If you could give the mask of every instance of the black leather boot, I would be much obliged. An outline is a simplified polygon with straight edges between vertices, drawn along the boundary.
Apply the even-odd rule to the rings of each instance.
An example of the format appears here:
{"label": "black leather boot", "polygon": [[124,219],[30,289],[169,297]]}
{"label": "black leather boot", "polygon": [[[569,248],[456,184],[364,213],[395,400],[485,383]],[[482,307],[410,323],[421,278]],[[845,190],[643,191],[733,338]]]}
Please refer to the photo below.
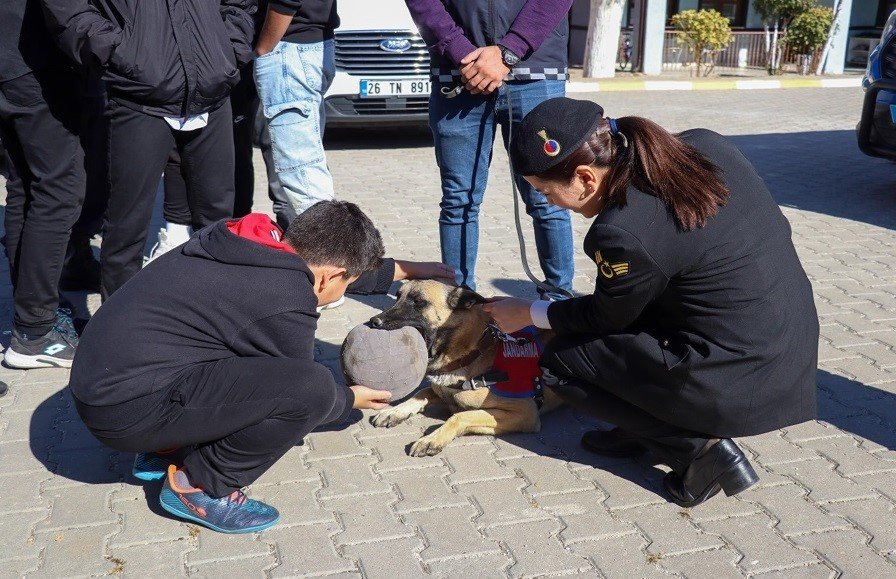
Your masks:
{"label": "black leather boot", "polygon": [[638,456],[647,450],[637,441],[629,436],[618,427],[608,431],[596,430],[586,432],[581,439],[582,446],[586,449],[597,454],[614,457],[631,457]]}
{"label": "black leather boot", "polygon": [[664,479],[664,486],[674,503],[683,507],[693,507],[704,502],[722,490],[728,496],[736,495],[758,482],[759,478],[746,457],[731,439],[723,439],[695,459],[688,467],[682,477],[671,471]]}

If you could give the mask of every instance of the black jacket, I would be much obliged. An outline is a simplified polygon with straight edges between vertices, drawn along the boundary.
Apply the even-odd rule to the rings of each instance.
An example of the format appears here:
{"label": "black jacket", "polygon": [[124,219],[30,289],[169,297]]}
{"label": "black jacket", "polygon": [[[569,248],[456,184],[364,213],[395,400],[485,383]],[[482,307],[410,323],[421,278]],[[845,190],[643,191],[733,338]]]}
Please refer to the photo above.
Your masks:
{"label": "black jacket", "polygon": [[[339,26],[340,22],[337,11],[337,5],[336,0],[270,0],[269,4],[275,11],[292,16],[292,20],[282,39],[284,41],[296,43],[315,43],[334,38],[334,30]],[[268,0],[259,0],[259,11],[267,12]]]}
{"label": "black jacket", "polygon": [[672,424],[712,435],[726,437],[758,434],[816,417],[816,372],[819,330],[812,289],[792,243],[790,225],[754,168],[730,141],[712,131],[697,129],[679,135],[723,170],[722,177],[732,193],[726,205],[702,228],[687,232],[679,229],[663,202],[630,186],[626,205],[609,207],[596,217],[585,239],[585,252],[598,266],[595,294],[551,304],[547,312],[552,327],[560,333],[597,333],[592,363],[604,377],[600,381],[618,395]]}
{"label": "black jacket", "polygon": [[43,0],[49,30],[66,54],[82,65],[103,67],[109,96],[124,105],[155,116],[191,116],[215,109],[222,103],[239,77],[238,68],[252,59],[253,17],[257,1],[250,0]]}
{"label": "black jacket", "polygon": [[[147,396],[173,385],[180,375],[197,365],[233,357],[275,356],[313,361],[318,302],[313,292],[313,275],[300,257],[264,246],[231,233],[223,220],[198,232],[179,250],[168,253],[140,272],[105,302],[83,332],[71,373],[70,386],[74,398],[89,406],[111,406]],[[372,271],[367,277],[367,290],[386,291],[393,279]],[[333,382],[331,386],[339,392],[342,406],[351,406],[354,397],[348,389]],[[394,262],[387,260],[381,270],[394,269]],[[380,279],[379,285],[369,282]]]}
{"label": "black jacket", "polygon": [[1,0],[0,5],[0,82],[17,78],[35,70],[42,69],[52,62],[57,51],[52,45],[46,30],[39,0]]}

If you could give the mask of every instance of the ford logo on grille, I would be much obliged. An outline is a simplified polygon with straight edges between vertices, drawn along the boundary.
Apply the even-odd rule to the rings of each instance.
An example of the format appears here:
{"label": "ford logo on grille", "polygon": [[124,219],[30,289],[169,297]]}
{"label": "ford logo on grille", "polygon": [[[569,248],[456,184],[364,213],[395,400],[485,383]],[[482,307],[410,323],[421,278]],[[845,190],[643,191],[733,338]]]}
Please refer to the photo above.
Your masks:
{"label": "ford logo on grille", "polygon": [[391,39],[386,39],[380,42],[380,48],[384,51],[394,53],[398,53],[407,51],[413,46],[410,40],[398,38],[389,38]]}

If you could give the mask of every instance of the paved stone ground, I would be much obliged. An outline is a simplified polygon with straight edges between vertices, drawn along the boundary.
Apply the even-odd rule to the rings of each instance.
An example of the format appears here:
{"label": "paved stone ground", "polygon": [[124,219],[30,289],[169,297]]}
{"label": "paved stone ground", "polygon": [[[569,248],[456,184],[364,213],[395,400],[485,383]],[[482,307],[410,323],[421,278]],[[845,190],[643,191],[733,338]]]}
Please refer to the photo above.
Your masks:
{"label": "paved stone ground", "polygon": [[[466,577],[569,575],[616,577],[688,576],[693,577],[896,577],[896,240],[896,167],[858,154],[851,132],[860,109],[861,92],[849,89],[617,94],[597,95],[610,114],[642,113],[675,130],[704,125],[732,136],[762,172],[793,225],[795,243],[813,283],[822,327],[818,381],[821,420],[741,440],[761,475],[761,484],[735,498],[718,497],[691,511],[666,503],[660,485],[663,469],[646,460],[607,460],[584,454],[577,445],[581,434],[596,423],[567,409],[546,417],[541,434],[459,439],[438,457],[408,458],[407,445],[440,421],[440,417],[417,417],[391,430],[372,429],[367,416],[339,430],[314,433],[253,485],[252,495],[275,503],[284,514],[280,526],[251,536],[225,536],[172,520],[157,507],[158,485],[140,485],[129,474],[132,456],[100,447],[74,413],[64,370],[0,371],[11,391],[0,403],[0,576],[78,576],[116,574],[135,576],[272,576]],[[436,259],[438,182],[431,148],[423,133],[348,131],[331,137],[329,157],[340,194],[368,209],[382,229],[391,255],[422,259]],[[480,269],[481,291],[531,295],[521,273],[512,227],[505,156],[498,152],[483,217]],[[391,302],[384,297],[354,302],[324,315],[319,334],[319,358],[332,367],[345,331]],[[587,292],[593,283],[593,264],[580,255],[575,287]],[[0,297],[5,328],[9,327],[11,293],[7,282]],[[588,225],[578,218],[576,232],[581,236]]]}

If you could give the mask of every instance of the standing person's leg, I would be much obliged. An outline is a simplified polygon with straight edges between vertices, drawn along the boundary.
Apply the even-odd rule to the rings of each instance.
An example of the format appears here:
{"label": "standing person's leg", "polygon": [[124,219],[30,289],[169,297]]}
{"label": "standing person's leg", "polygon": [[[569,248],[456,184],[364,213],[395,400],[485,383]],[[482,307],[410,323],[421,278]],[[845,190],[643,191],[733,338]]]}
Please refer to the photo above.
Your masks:
{"label": "standing person's leg", "polygon": [[318,201],[334,199],[332,178],[326,164],[321,131],[321,106],[324,84],[324,42],[301,44],[280,42],[272,52],[255,60],[256,84],[270,134],[275,168],[293,211],[299,214]]}
{"label": "standing person's leg", "polygon": [[475,265],[477,260],[479,231],[478,222],[479,211],[486,187],[495,131],[495,96],[472,95],[467,90],[452,98],[447,98],[440,93],[442,83],[434,82],[429,105],[430,127],[434,137],[436,161],[440,171],[442,192],[439,221],[442,261],[458,271],[456,283],[475,289]]}
{"label": "standing person's leg", "polygon": [[186,188],[194,230],[198,230],[219,220],[232,217],[234,202],[234,157],[233,122],[230,101],[225,99],[223,105],[209,113],[208,124],[203,128],[185,132],[175,132],[175,138],[181,159],[181,171],[186,183]]}
{"label": "standing person's leg", "polygon": [[107,107],[109,122],[108,152],[110,195],[104,228],[100,259],[102,271],[102,298],[106,299],[141,269],[143,262],[143,254],[158,187],[169,153],[174,145],[172,131],[163,119],[143,114],[110,100]]}
{"label": "standing person's leg", "polygon": [[[549,204],[543,194],[539,192],[520,175],[514,175],[522,199],[525,204],[527,213],[533,220],[535,242],[541,268],[547,282],[556,287],[571,291],[574,274],[574,249],[570,216],[569,211]],[[514,129],[530,111],[540,103],[551,98],[565,96],[565,82],[560,80],[537,80],[506,83],[500,90],[500,96],[498,102],[498,115],[506,148],[509,136],[509,130],[511,121]],[[565,297],[561,294],[548,296],[555,299]],[[512,110],[513,117],[512,121],[507,114]]]}
{"label": "standing person's leg", "polygon": [[28,368],[56,365],[69,366],[78,338],[69,335],[67,327],[55,332],[59,302],[58,286],[71,229],[77,219],[84,196],[85,180],[82,149],[78,137],[79,113],[77,101],[68,98],[77,85],[76,76],[66,70],[53,68],[34,72],[0,84],[0,111],[4,118],[4,137],[11,141],[11,158],[16,162],[12,210],[7,216],[8,227],[7,248],[14,281],[14,336],[5,356],[7,363],[15,367]]}
{"label": "standing person's leg", "polygon": [[254,191],[253,140],[253,132],[257,107],[257,97],[253,77],[253,67],[251,62],[240,71],[240,80],[231,91],[230,99],[232,108],[235,174],[235,192],[233,212],[234,217],[239,218],[249,214],[252,210]]}
{"label": "standing person's leg", "polygon": [[182,174],[180,155],[176,146],[170,151],[161,183],[163,188],[163,213],[165,224],[158,232],[158,237],[148,256],[144,258],[144,266],[176,247],[188,241],[192,231],[191,227],[192,216],[188,198],[186,183]]}
{"label": "standing person's leg", "polygon": [[256,121],[255,130],[258,136],[259,146],[265,166],[268,186],[268,196],[272,202],[277,224],[285,231],[297,215],[290,205],[287,193],[280,182],[274,164],[272,146],[268,124],[257,96],[255,105],[256,115]]}

